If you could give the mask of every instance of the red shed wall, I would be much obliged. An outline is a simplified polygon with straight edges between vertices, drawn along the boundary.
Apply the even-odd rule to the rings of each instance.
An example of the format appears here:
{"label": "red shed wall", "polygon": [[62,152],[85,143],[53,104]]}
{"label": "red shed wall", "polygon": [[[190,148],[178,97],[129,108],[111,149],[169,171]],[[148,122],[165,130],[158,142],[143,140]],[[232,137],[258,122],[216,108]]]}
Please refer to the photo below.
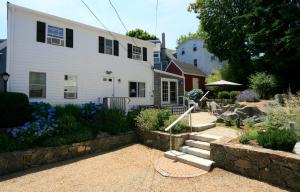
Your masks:
{"label": "red shed wall", "polygon": [[172,62],[168,67],[166,70],[167,72],[179,75],[182,75],[182,71]]}
{"label": "red shed wall", "polygon": [[199,88],[203,90],[205,89],[205,77],[192,75],[185,74],[184,77],[185,75],[185,91],[191,91],[193,88],[193,80],[191,79],[195,78],[198,78],[199,80]]}

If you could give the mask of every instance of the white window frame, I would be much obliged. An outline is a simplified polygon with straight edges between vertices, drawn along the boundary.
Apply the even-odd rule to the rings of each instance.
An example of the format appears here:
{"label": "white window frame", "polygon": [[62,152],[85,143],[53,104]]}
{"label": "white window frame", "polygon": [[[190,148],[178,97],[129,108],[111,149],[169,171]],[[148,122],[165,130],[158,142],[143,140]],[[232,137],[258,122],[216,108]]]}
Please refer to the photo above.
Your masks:
{"label": "white window frame", "polygon": [[[104,50],[105,54],[113,55],[113,40],[105,38],[104,39]],[[111,42],[111,46],[110,48],[107,44],[107,42]],[[108,49],[110,50],[112,51],[108,51]]]}
{"label": "white window frame", "polygon": [[[30,71],[29,74],[29,98],[40,99],[45,99],[46,97],[47,91],[46,87],[47,83],[47,76],[45,72],[38,72]],[[31,83],[30,80],[31,74],[44,74],[45,76],[45,81],[44,85],[43,83]],[[36,97],[31,95],[32,86],[36,86],[39,87],[37,86],[42,87],[40,88],[45,90],[46,91],[42,91],[42,96],[40,96]],[[44,95],[43,97],[43,92],[45,92]]]}
{"label": "white window frame", "polygon": [[[153,54],[154,64],[159,64],[161,61],[160,52],[158,51],[154,51]],[[158,62],[155,61],[155,59],[158,59]],[[157,53],[157,57],[155,56]]]}
{"label": "white window frame", "polygon": [[137,46],[134,46],[133,44],[132,49],[132,58],[136,60],[142,60],[142,48]]}
{"label": "white window frame", "polygon": [[[65,76],[64,74],[64,99],[77,99],[78,97],[78,79],[77,75],[66,74]],[[66,94],[74,94],[74,96],[73,97],[69,96],[66,96]],[[68,91],[68,88],[73,88],[73,91]],[[67,79],[66,81],[66,77],[67,75]],[[68,85],[69,84],[71,85]]]}
{"label": "white window frame", "polygon": [[[47,25],[47,31],[46,29],[47,35],[47,44],[50,44],[60,46],[64,46],[65,44],[65,29],[61,27],[53,26],[55,25]],[[62,31],[62,36],[58,35],[55,35],[49,34],[49,27],[52,28],[54,29],[52,30],[57,30],[58,32],[58,30]],[[59,35],[59,32],[58,33]]]}
{"label": "white window frame", "polygon": [[[146,83],[144,82],[133,81],[129,81],[128,86],[129,94],[128,94],[130,98],[145,98],[146,96]],[[136,85],[136,96],[130,96],[130,90],[131,92],[130,88],[130,84],[133,83],[137,84]],[[144,84],[144,94],[145,95],[141,96],[143,94],[140,94],[140,84]]]}
{"label": "white window frame", "polygon": [[[176,104],[178,104],[178,93],[179,89],[178,91],[179,84],[178,86],[178,81],[177,79],[161,78],[161,104],[163,105],[167,105],[171,104],[171,96],[170,92],[171,93],[170,89],[171,85],[170,87],[170,82],[175,82],[176,84]],[[163,101],[163,85],[162,87],[163,82],[164,81],[168,82],[168,101]]]}

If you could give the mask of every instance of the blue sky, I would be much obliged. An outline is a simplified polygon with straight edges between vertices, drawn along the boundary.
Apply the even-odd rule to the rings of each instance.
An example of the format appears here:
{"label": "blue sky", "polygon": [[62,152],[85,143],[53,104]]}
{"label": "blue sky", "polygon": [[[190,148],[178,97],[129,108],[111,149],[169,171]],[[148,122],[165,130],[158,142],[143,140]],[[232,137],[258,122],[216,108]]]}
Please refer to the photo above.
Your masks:
{"label": "blue sky", "polygon": [[[182,34],[186,34],[189,32],[196,32],[199,21],[194,13],[191,13],[187,11],[188,4],[196,0],[159,0],[158,13],[157,36],[161,37],[162,32],[166,32],[166,43],[168,48],[175,48],[177,38]],[[73,20],[90,25],[96,26],[101,28],[101,26],[84,6],[80,0],[10,0],[11,3],[55,15],[61,17]],[[111,0],[119,13],[126,26],[129,30],[137,28],[143,29],[153,34],[155,33],[155,12],[156,0]],[[119,21],[114,11],[110,5],[108,0],[84,0],[110,31],[125,34],[125,30]],[[6,38],[6,0],[0,0],[0,38]]]}

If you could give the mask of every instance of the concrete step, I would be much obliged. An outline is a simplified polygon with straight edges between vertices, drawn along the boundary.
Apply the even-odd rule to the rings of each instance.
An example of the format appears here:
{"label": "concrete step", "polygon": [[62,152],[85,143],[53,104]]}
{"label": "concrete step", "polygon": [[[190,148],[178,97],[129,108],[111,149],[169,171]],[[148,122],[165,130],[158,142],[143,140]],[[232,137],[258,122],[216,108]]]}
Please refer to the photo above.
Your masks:
{"label": "concrete step", "polygon": [[190,139],[200,141],[207,142],[211,142],[218,139],[222,138],[222,136],[213,135],[206,133],[202,133],[192,132],[194,133],[190,133]]}
{"label": "concrete step", "polygon": [[202,123],[204,124],[193,125],[192,128],[193,131],[196,132],[204,131],[205,130],[216,127],[216,123]]}
{"label": "concrete step", "polygon": [[199,157],[193,155],[187,154],[173,150],[172,151],[168,151],[164,153],[165,157],[175,160],[180,162],[185,163],[192,166],[202,169],[206,171],[210,171],[214,163],[213,161]]}
{"label": "concrete step", "polygon": [[210,157],[210,151],[197,148],[188,146],[182,146],[180,149],[181,152],[193,155],[199,157],[206,159],[209,159]]}
{"label": "concrete step", "polygon": [[201,141],[191,140],[186,140],[185,143],[185,145],[193,147],[202,149],[206,150],[210,150],[210,143]]}

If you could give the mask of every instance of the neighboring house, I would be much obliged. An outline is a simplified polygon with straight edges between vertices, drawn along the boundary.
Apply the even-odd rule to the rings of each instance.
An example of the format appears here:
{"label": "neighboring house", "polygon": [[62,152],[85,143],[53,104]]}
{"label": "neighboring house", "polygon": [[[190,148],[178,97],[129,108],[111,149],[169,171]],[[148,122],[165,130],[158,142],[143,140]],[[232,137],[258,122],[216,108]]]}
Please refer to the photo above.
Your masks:
{"label": "neighboring house", "polygon": [[22,7],[8,3],[7,52],[7,63],[6,70],[10,75],[8,83],[8,91],[19,92],[23,92],[29,96],[30,101],[42,101],[54,104],[63,104],[70,103],[79,104],[92,101],[97,102],[106,97],[130,97],[130,107],[138,105],[154,105],[153,92],[153,53],[154,45],[149,42],[137,39],[133,39],[127,36],[111,32],[98,28]]}
{"label": "neighboring house", "polygon": [[4,39],[0,39],[0,92],[3,92],[4,90],[4,82],[1,75],[6,71],[6,52],[7,48],[6,47],[7,41]]}
{"label": "neighboring house", "polygon": [[209,52],[208,51],[205,44],[203,39],[190,39],[192,40],[188,40],[181,44],[177,47],[177,58],[179,61],[192,64],[198,68],[205,73],[206,76],[210,75],[213,71],[221,66],[222,62],[216,56]]}
{"label": "neighboring house", "polygon": [[184,76],[185,84],[184,82],[185,91],[188,92],[192,90],[193,89],[200,89],[204,90],[205,88],[205,74],[199,69],[193,65],[187,63],[181,62],[177,60],[172,60],[169,64],[166,69],[166,72],[172,73],[180,76]]}

